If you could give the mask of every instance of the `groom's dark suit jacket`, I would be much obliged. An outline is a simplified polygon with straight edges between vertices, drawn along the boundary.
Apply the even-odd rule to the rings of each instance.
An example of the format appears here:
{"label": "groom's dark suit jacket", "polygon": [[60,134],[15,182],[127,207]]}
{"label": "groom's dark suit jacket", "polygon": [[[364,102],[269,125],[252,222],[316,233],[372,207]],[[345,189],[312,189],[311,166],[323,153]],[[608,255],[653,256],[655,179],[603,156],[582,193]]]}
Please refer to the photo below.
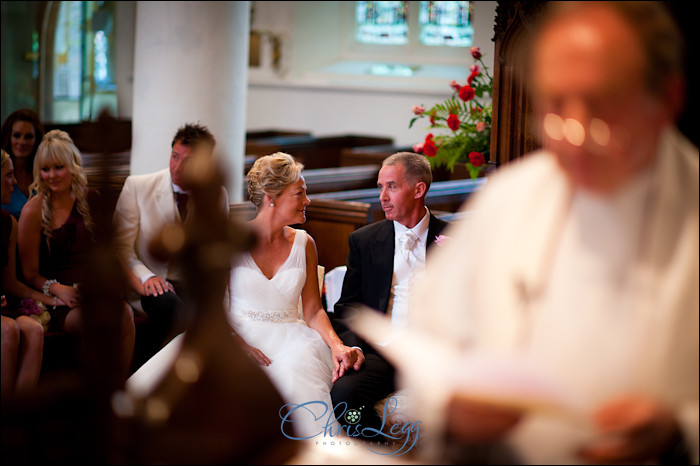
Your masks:
{"label": "groom's dark suit jacket", "polygon": [[[349,252],[346,264],[347,270],[344,279],[341,295],[334,308],[333,322],[337,333],[346,345],[360,347],[365,353],[377,351],[346,327],[344,320],[351,312],[355,304],[360,303],[386,314],[390,296],[395,248],[393,221],[385,219],[365,226],[351,233],[349,237]],[[430,214],[427,242],[428,250],[434,243],[436,236],[440,235],[447,223]]]}

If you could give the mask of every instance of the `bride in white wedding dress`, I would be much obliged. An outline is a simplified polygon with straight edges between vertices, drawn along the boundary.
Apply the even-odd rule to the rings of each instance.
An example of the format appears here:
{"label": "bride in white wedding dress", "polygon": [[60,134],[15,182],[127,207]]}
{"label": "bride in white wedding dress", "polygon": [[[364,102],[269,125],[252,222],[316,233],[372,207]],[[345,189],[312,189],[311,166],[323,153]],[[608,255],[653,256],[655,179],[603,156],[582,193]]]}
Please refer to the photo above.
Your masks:
{"label": "bride in white wedding dress", "polygon": [[320,432],[322,437],[327,423],[335,434],[337,427],[332,412],[330,393],[335,369],[331,351],[318,332],[297,318],[299,300],[308,273],[306,259],[308,236],[305,231],[288,228],[285,234],[294,237],[289,255],[283,264],[269,278],[257,264],[251,254],[244,254],[232,272],[229,321],[236,332],[242,338],[245,350],[260,363],[285,400],[293,406],[303,405],[291,415],[295,422],[282,427],[285,433],[289,432],[289,425],[294,425],[300,438],[314,436]]}
{"label": "bride in white wedding dress", "polygon": [[[322,305],[319,291],[317,269],[318,263],[315,242],[305,231],[293,229],[289,225],[305,223],[305,208],[310,204],[301,172],[303,166],[288,154],[276,153],[256,160],[248,175],[248,188],[251,202],[257,206],[257,216],[248,223],[257,231],[258,241],[252,251],[241,254],[232,268],[228,319],[246,353],[261,365],[288,405],[280,408],[280,427],[287,436],[299,439],[312,438],[318,440],[326,435],[337,437],[339,426],[335,421],[330,394],[331,385],[350,368],[359,370],[365,359],[360,349],[345,346],[335,332]],[[132,392],[146,391],[172,363],[180,347],[183,335],[181,334],[135,372],[127,383]],[[300,296],[303,309],[303,321],[297,317]]]}

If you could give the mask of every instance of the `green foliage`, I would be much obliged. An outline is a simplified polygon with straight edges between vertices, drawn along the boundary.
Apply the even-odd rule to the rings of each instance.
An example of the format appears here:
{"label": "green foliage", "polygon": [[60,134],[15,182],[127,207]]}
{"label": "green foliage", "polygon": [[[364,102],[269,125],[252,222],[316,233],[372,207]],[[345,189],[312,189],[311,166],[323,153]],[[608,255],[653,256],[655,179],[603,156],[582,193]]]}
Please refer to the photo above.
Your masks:
{"label": "green foliage", "polygon": [[[487,162],[489,158],[491,134],[493,80],[482,60],[480,52],[475,55],[472,48],[472,54],[480,65],[478,74],[472,73],[471,87],[474,91],[474,98],[467,101],[462,100],[459,95],[459,88],[468,85],[466,81],[457,85],[454,81],[450,85],[454,91],[450,97],[428,109],[414,109],[415,116],[409,122],[410,129],[419,119],[427,119],[428,125],[423,128],[426,132],[426,139],[431,133],[438,152],[434,156],[428,158],[433,168],[444,166],[452,172],[457,162],[465,162],[472,178],[476,178],[485,166],[476,167],[471,164],[468,157],[471,152],[478,152],[482,154]],[[450,115],[455,115],[459,120],[459,127],[453,130],[448,126],[447,121]],[[415,145],[415,151],[421,152],[424,143]]]}

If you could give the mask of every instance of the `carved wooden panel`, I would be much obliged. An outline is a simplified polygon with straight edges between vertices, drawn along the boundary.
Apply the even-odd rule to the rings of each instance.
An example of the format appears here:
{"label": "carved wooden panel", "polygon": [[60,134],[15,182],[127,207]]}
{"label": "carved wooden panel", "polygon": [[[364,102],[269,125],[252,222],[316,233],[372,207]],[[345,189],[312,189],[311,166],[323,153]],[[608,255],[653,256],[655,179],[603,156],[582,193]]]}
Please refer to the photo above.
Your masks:
{"label": "carved wooden panel", "polygon": [[491,162],[499,166],[522,156],[539,147],[533,117],[532,103],[525,84],[522,67],[523,63],[520,46],[528,37],[533,23],[547,2],[543,1],[498,1],[494,39],[495,45],[493,109],[491,141]]}

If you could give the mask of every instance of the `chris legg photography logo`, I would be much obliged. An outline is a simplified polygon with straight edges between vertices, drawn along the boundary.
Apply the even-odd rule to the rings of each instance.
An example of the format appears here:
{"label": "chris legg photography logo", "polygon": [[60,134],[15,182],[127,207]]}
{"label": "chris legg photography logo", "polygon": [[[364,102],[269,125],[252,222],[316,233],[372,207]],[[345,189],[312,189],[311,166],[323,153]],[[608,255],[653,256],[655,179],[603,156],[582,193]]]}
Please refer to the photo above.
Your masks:
{"label": "chris legg photography logo", "polygon": [[[340,446],[366,445],[371,452],[387,456],[400,456],[410,451],[415,445],[419,436],[421,421],[415,421],[399,425],[397,424],[389,425],[388,418],[397,408],[398,402],[396,398],[392,396],[386,400],[384,405],[379,429],[362,426],[362,411],[352,408],[348,409],[347,404],[343,402],[336,405],[332,412],[326,402],[320,401],[311,401],[299,404],[287,403],[280,409],[281,425],[281,432],[288,438],[294,440],[302,440],[317,439],[316,443],[328,444],[332,446],[336,443]],[[295,419],[300,422],[304,416],[310,416],[313,421],[322,421],[325,417],[325,424],[318,432],[306,437],[298,437],[294,435],[293,430]],[[397,450],[377,451],[372,449],[381,446],[395,446]],[[348,425],[343,425],[336,419],[344,419]],[[345,429],[345,438],[341,436]]]}

